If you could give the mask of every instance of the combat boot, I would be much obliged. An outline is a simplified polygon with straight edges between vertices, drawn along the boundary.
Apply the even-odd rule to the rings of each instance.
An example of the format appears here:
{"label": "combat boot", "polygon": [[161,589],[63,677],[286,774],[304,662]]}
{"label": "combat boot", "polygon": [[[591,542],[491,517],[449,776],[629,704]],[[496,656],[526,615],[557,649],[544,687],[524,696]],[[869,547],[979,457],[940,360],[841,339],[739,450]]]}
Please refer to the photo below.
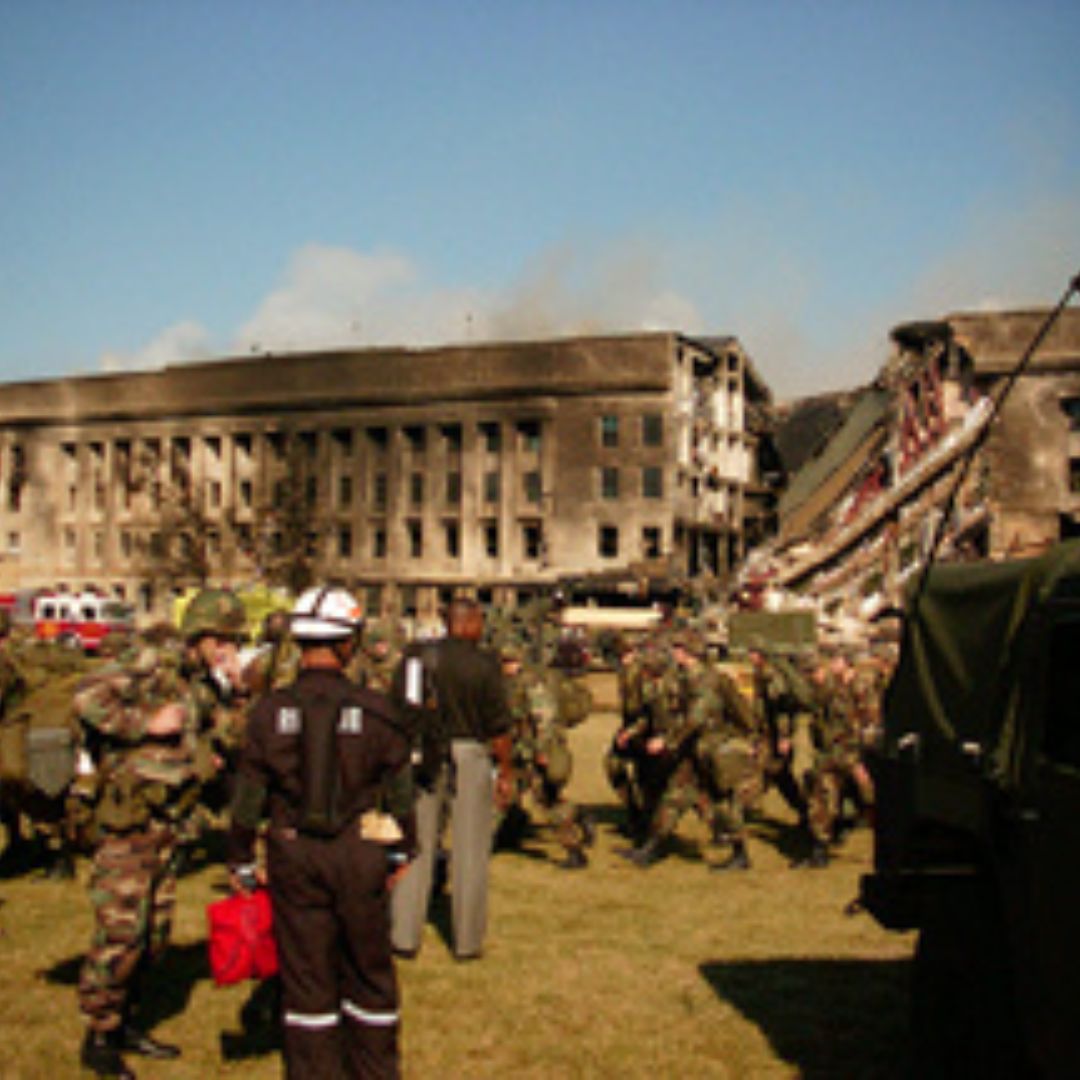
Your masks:
{"label": "combat boot", "polygon": [[125,1063],[119,1049],[119,1029],[108,1032],[103,1032],[87,1029],[80,1053],[80,1063],[86,1069],[92,1072],[95,1076],[111,1078],[115,1080],[135,1080],[135,1074]]}
{"label": "combat boot", "polygon": [[179,1057],[181,1052],[178,1046],[157,1040],[147,1033],[140,1030],[131,1024],[125,1024],[121,1030],[121,1045],[124,1050],[130,1051],[152,1059],[161,1060],[169,1060]]}
{"label": "combat boot", "polygon": [[751,864],[744,844],[736,842],[729,857],[721,863],[713,864],[709,869],[714,872],[720,872],[742,870],[750,870]]}
{"label": "combat boot", "polygon": [[826,845],[820,842],[815,842],[809,853],[792,861],[790,865],[791,869],[818,869],[827,867],[831,859]]}
{"label": "combat boot", "polygon": [[660,838],[654,837],[649,839],[639,846],[631,849],[622,849],[617,853],[640,868],[646,868],[665,858],[664,841]]}
{"label": "combat boot", "polygon": [[579,815],[578,823],[582,833],[583,843],[585,847],[593,847],[596,837],[596,827],[595,822],[591,815],[583,812]]}
{"label": "combat boot", "polygon": [[577,847],[568,849],[564,858],[555,864],[558,868],[566,870],[573,870],[585,868],[588,864],[588,860],[583,850]]}

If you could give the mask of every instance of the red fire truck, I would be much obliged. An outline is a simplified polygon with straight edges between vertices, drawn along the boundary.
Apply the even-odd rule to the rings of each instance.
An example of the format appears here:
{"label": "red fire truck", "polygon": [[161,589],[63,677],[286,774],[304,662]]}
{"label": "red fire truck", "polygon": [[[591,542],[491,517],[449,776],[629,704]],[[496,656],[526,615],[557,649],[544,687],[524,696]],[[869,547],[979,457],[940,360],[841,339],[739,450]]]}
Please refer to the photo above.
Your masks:
{"label": "red fire truck", "polygon": [[133,613],[130,606],[120,601],[92,592],[78,593],[42,593],[35,598],[32,604],[34,633],[39,640],[53,641],[95,654],[109,633],[127,633],[133,628]]}

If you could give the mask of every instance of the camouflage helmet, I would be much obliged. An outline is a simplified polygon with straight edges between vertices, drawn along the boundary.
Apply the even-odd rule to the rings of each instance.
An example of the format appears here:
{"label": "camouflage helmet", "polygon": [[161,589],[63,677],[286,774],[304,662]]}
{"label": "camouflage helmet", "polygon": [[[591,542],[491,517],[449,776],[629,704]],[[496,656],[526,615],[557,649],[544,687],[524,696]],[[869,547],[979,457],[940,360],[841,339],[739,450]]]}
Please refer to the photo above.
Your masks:
{"label": "camouflage helmet", "polygon": [[212,635],[227,638],[239,638],[244,636],[246,628],[246,612],[239,598],[229,589],[209,588],[202,590],[194,596],[185,609],[181,624],[181,633],[186,641],[192,642],[205,635]]}

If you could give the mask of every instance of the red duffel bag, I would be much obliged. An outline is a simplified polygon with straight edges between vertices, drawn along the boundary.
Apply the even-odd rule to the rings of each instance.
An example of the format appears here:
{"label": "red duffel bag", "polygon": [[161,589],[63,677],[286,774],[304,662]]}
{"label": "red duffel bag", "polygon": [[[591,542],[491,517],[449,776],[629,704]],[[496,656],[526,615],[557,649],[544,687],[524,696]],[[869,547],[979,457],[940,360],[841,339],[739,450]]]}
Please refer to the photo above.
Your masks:
{"label": "red duffel bag", "polygon": [[248,979],[264,979],[277,973],[278,957],[272,928],[273,922],[270,898],[266,889],[260,888],[248,893],[238,893],[207,906],[209,926],[209,959],[212,974],[216,985],[228,985]]}

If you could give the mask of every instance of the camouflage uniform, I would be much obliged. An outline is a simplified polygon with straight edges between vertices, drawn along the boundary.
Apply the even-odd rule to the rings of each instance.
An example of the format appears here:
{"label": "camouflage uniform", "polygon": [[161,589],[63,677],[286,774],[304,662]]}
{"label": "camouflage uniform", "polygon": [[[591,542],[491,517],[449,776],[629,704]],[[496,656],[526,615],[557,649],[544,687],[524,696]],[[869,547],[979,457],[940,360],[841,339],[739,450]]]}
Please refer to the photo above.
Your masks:
{"label": "camouflage uniform", "polygon": [[[18,728],[18,720],[14,714],[16,707],[26,693],[26,681],[14,654],[14,648],[10,638],[10,615],[5,611],[0,611],[0,822],[7,832],[7,847],[4,854],[6,860],[14,859],[16,850],[23,845],[20,821],[20,795],[25,777],[20,776],[21,762],[17,761],[16,747],[22,750],[26,742],[17,743],[23,734]],[[25,759],[25,751],[20,755]]]}
{"label": "camouflage uniform", "polygon": [[[591,842],[592,831],[580,808],[565,798],[564,790],[572,771],[572,758],[565,728],[560,716],[560,675],[551,671],[544,672],[532,666],[515,671],[504,669],[507,678],[507,700],[512,719],[511,729],[513,777],[512,806],[519,807],[526,796],[541,811],[566,853],[560,866],[569,870],[587,865],[584,849]],[[517,653],[504,651],[504,663]],[[504,814],[512,807],[502,807]]]}
{"label": "camouflage uniform", "polygon": [[813,766],[804,775],[807,804],[807,820],[812,846],[806,865],[819,866],[828,862],[828,846],[836,839],[841,799],[848,784],[861,804],[869,805],[874,797],[868,775],[862,765],[861,726],[850,665],[839,657],[831,666],[820,665],[814,674],[815,702],[812,731],[814,751]]}
{"label": "camouflage uniform", "polygon": [[[208,746],[200,740],[197,707],[178,670],[148,649],[131,668],[111,667],[86,681],[74,698],[75,712],[84,734],[78,780],[91,811],[97,838],[90,878],[90,895],[95,924],[91,944],[79,975],[78,999],[89,1026],[82,1062],[102,1074],[124,1069],[119,1050],[131,1049],[157,1056],[175,1056],[176,1049],[152,1041],[129,1024],[135,979],[148,961],[159,957],[167,944],[175,898],[176,858],[179,835],[197,800],[200,785],[214,771]],[[153,737],[147,726],[164,705],[181,710],[180,732],[170,737]]]}
{"label": "camouflage uniform", "polygon": [[625,651],[621,659],[618,675],[622,717],[621,724],[605,756],[604,767],[609,782],[626,810],[626,834],[637,843],[644,840],[656,805],[666,780],[667,769],[663,762],[645,752],[645,744],[653,726],[649,706],[646,700],[646,689],[664,669],[660,648],[655,642],[647,642],[643,648]]}
{"label": "camouflage uniform", "polygon": [[185,644],[182,654],[181,673],[187,682],[196,712],[196,727],[200,740],[208,745],[216,759],[215,775],[204,784],[201,793],[202,813],[190,816],[184,824],[183,841],[194,840],[205,823],[206,811],[218,814],[229,804],[235,772],[243,746],[247,713],[251,700],[243,685],[234,685],[223,673],[212,670],[200,647],[204,638],[236,643],[243,639],[246,625],[246,613],[238,597],[227,589],[204,589],[193,598],[184,613],[181,630]]}
{"label": "camouflage uniform", "polygon": [[807,807],[802,785],[796,775],[799,767],[809,767],[810,762],[805,759],[809,749],[809,719],[814,707],[814,698],[809,685],[788,657],[767,655],[762,648],[754,648],[750,655],[754,671],[754,693],[762,739],[763,762],[766,782],[775,787],[791,808],[798,814],[801,826],[806,827]]}
{"label": "camouflage uniform", "polygon": [[372,624],[365,627],[361,648],[357,651],[346,672],[347,676],[358,685],[388,695],[392,688],[394,676],[402,655],[402,649],[388,628]]}
{"label": "camouflage uniform", "polygon": [[701,723],[703,731],[696,748],[699,771],[704,771],[707,785],[713,793],[716,809],[713,825],[713,839],[722,839],[732,845],[732,857],[713,869],[748,869],[746,816],[749,809],[759,801],[765,786],[761,732],[751,709],[730,677],[718,669],[704,667],[691,709],[703,712]]}

